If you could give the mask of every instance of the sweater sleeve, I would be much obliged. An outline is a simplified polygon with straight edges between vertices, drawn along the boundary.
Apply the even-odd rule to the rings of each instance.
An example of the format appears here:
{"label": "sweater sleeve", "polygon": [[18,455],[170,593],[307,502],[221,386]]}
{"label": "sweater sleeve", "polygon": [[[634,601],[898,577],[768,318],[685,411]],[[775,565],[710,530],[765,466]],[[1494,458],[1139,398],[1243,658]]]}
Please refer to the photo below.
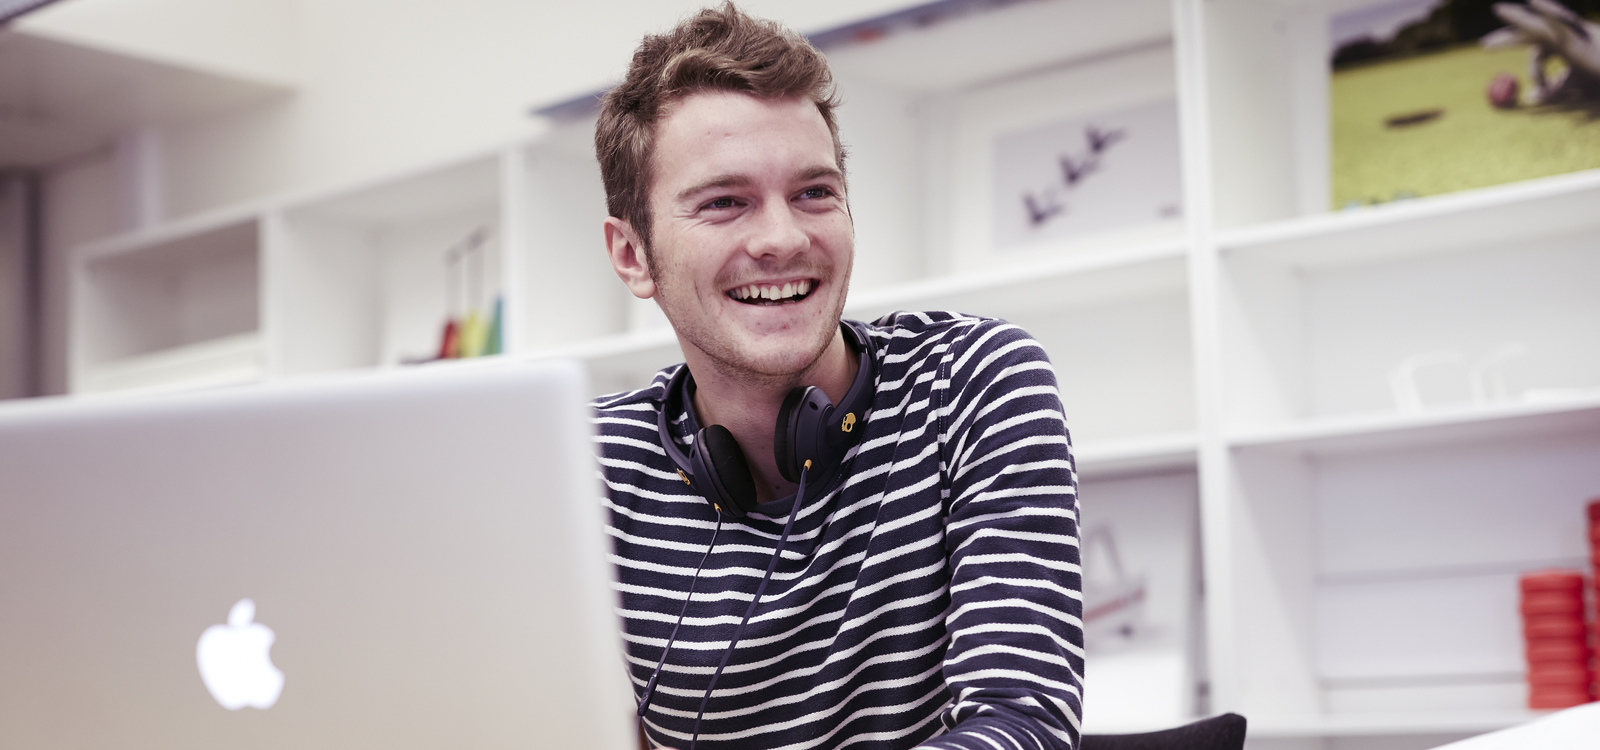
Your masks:
{"label": "sweater sleeve", "polygon": [[950,568],[950,607],[945,620],[950,639],[942,670],[954,702],[941,718],[949,731],[924,743],[921,747],[984,750],[999,748],[1076,749],[1080,735],[1084,662],[1075,467],[1054,372],[1041,346],[1020,329],[1000,321],[986,321],[973,327],[949,354],[935,387],[945,387],[940,416],[941,469],[946,479],[946,551]]}

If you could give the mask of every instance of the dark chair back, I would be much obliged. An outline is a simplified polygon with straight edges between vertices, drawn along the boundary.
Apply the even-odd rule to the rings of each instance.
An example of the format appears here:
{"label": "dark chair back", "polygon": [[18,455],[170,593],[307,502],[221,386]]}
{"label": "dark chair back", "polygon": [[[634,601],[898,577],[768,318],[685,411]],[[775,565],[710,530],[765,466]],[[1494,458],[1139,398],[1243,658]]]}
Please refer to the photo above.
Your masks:
{"label": "dark chair back", "polygon": [[1246,734],[1246,718],[1237,714],[1227,713],[1170,729],[1147,733],[1108,735],[1085,734],[1082,738],[1080,750],[1242,750]]}

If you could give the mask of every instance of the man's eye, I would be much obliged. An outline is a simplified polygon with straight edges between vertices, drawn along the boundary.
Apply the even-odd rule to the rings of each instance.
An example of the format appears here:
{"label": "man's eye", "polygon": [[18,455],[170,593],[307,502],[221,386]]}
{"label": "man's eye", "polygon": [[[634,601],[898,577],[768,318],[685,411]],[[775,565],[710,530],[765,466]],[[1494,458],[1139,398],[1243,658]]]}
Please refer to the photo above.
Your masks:
{"label": "man's eye", "polygon": [[807,199],[817,199],[829,197],[833,195],[832,189],[824,186],[816,186],[805,189],[800,196]]}
{"label": "man's eye", "polygon": [[728,209],[735,207],[735,200],[730,197],[720,197],[707,203],[704,207],[708,209]]}

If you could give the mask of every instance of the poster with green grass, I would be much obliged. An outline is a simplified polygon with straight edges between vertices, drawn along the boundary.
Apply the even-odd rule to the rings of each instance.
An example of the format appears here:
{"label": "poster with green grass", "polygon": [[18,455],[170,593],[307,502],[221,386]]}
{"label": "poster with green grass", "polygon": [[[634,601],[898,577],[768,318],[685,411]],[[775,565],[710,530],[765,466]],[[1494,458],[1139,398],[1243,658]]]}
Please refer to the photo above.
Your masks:
{"label": "poster with green grass", "polygon": [[1382,203],[1600,167],[1600,22],[1600,0],[1530,0],[1512,3],[1482,0],[1389,0],[1331,16],[1331,196],[1334,209]]}

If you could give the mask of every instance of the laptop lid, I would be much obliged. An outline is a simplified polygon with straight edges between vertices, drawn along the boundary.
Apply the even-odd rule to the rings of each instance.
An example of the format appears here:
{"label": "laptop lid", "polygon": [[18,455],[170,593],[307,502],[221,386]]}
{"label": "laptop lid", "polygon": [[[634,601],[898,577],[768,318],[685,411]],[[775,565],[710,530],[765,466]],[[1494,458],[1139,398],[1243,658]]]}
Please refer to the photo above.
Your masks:
{"label": "laptop lid", "polygon": [[621,658],[581,367],[558,362],[442,367],[139,399],[21,403],[0,407],[0,747],[241,748],[633,747],[632,705]]}

